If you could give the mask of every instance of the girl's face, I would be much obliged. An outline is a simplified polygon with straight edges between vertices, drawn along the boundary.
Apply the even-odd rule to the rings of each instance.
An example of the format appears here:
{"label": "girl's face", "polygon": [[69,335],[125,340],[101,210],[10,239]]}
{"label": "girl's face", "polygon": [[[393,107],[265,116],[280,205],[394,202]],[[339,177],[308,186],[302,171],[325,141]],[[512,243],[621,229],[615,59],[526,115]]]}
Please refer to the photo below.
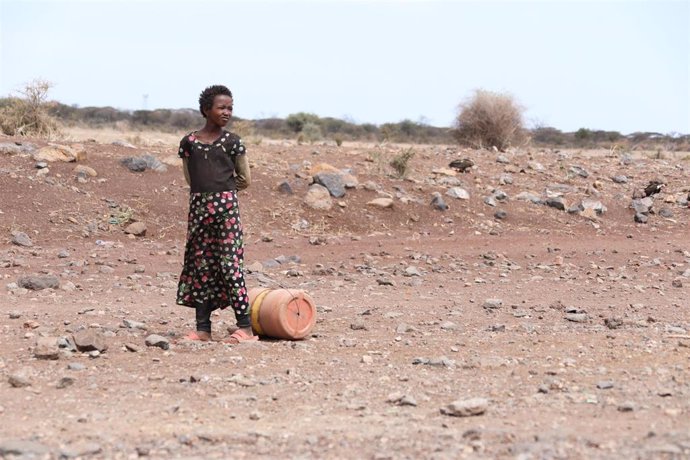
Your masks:
{"label": "girl's face", "polygon": [[214,99],[211,109],[206,111],[207,120],[219,126],[225,126],[229,121],[232,116],[233,108],[233,100],[230,96],[224,95],[217,95]]}

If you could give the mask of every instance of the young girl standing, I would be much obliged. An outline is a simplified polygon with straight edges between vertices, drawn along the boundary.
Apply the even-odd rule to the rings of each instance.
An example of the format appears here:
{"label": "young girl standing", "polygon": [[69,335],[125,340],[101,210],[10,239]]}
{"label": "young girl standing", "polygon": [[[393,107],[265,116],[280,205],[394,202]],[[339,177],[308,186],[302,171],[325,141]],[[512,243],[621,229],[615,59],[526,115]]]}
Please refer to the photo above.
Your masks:
{"label": "young girl standing", "polygon": [[211,339],[211,314],[213,310],[230,306],[234,311],[238,329],[223,342],[230,343],[258,340],[252,331],[249,313],[248,296],[244,278],[243,261],[243,237],[236,191],[246,189],[250,183],[250,172],[244,145],[238,136],[224,129],[233,113],[233,97],[229,89],[221,84],[205,88],[199,98],[200,111],[206,122],[204,127],[185,136],[180,142],[179,155],[183,160],[184,175],[190,189],[188,228],[183,267],[178,286],[176,303],[196,309],[196,329],[184,337],[189,340],[207,341]]}

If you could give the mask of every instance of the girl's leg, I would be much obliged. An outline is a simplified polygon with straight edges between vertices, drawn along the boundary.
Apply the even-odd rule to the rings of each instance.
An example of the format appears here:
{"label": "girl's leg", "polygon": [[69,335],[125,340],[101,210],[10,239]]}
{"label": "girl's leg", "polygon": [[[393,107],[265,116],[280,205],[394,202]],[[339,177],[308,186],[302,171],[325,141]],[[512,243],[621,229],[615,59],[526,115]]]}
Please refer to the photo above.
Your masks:
{"label": "girl's leg", "polygon": [[199,340],[210,340],[212,327],[211,316],[212,310],[208,304],[201,304],[196,307],[196,334]]}

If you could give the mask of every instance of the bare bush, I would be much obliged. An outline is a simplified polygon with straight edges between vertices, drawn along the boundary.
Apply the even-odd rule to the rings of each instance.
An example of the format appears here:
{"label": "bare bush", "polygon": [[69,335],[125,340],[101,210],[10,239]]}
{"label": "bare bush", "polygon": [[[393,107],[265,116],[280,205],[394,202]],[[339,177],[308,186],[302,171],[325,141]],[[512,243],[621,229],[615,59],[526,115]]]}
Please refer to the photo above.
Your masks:
{"label": "bare bush", "polygon": [[514,98],[510,95],[481,90],[476,90],[473,96],[460,105],[455,128],[455,137],[460,143],[481,148],[494,146],[502,151],[511,145],[524,142],[526,138],[522,116],[523,108],[515,102]]}
{"label": "bare bush", "polygon": [[409,169],[409,161],[414,157],[415,153],[412,148],[409,148],[396,155],[390,162],[390,166],[394,169],[396,177],[400,178],[404,178],[407,176]]}
{"label": "bare bush", "polygon": [[0,110],[0,127],[5,135],[33,135],[41,137],[51,138],[60,133],[56,120],[50,116],[48,112],[50,104],[47,100],[48,92],[52,84],[44,80],[35,80],[26,84],[23,90],[18,92],[24,97],[12,97]]}

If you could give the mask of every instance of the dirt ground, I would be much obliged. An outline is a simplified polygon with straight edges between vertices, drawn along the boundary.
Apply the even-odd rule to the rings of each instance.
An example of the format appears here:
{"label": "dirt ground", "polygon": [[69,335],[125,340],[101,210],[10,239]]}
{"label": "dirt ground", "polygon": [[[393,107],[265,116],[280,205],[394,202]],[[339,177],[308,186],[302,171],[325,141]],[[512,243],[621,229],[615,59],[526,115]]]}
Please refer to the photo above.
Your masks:
{"label": "dirt ground", "polygon": [[[505,152],[460,149],[456,146],[414,146],[407,179],[393,178],[388,162],[410,146],[352,144],[336,145],[265,141],[248,144],[254,184],[241,197],[249,287],[304,289],[314,298],[319,313],[313,332],[301,342],[265,338],[256,344],[179,343],[175,340],[194,326],[192,311],[174,304],[184,248],[188,191],[172,143],[131,148],[85,139],[59,143],[87,153],[79,162],[49,162],[47,170],[37,169],[33,153],[3,154],[0,169],[0,302],[0,456],[7,458],[128,458],[579,459],[690,459],[690,210],[687,205],[690,167],[687,155],[522,149]],[[359,182],[326,211],[310,209],[303,201],[313,171],[320,162],[349,169]],[[633,222],[632,194],[657,177],[666,183],[644,225]],[[562,194],[567,208],[583,199],[600,201],[607,209],[602,215],[566,211],[516,198],[523,191],[545,198]],[[167,171],[129,172],[120,159],[150,153],[167,165]],[[89,330],[108,345],[104,352],[70,352],[72,336]],[[60,287],[37,290],[18,287],[20,277],[56,275]],[[214,339],[223,339],[235,321],[227,310],[213,316]],[[53,359],[42,359],[37,342],[55,337],[63,347]],[[447,171],[449,161],[467,157],[476,165],[466,173]],[[146,235],[134,237],[123,232],[129,218],[146,223]],[[470,192],[469,201],[444,195],[453,183]],[[144,344],[150,333],[169,339],[168,350]],[[47,141],[4,137],[0,143],[29,143],[38,151]],[[440,192],[450,209],[441,211],[431,206],[432,192]],[[393,198],[393,208],[378,208],[367,203],[381,196]],[[478,415],[449,415],[469,400]],[[493,207],[484,202],[497,188],[507,195]],[[91,166],[99,175],[76,177],[77,165]],[[24,232],[33,245],[15,244],[13,232]],[[283,180],[292,185],[292,195],[277,190]]]}

